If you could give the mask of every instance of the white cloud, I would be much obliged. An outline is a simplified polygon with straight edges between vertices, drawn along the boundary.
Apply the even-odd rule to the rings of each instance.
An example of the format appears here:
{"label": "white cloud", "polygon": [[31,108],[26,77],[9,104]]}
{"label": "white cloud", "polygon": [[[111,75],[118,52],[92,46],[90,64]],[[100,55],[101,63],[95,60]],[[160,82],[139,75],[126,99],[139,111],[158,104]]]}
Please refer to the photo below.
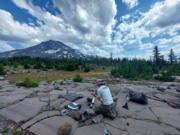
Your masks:
{"label": "white cloud", "polygon": [[[145,14],[146,20],[148,20],[146,24],[147,25],[154,27],[161,27],[161,28],[169,26],[175,25],[180,23],[180,0],[164,0],[166,1],[158,2],[153,6],[149,12]],[[152,19],[149,19],[150,18]]]}
{"label": "white cloud", "polygon": [[61,11],[61,14],[52,15],[49,11],[43,10],[39,7],[35,5],[33,5],[31,0],[30,1],[26,0],[13,0],[14,3],[19,7],[27,10],[32,16],[36,17],[38,22],[40,26],[36,27],[31,25],[28,26],[36,30],[37,28],[38,33],[35,37],[29,36],[29,39],[34,39],[29,42],[30,45],[33,45],[35,41],[39,42],[50,39],[59,40],[67,44],[70,43],[70,46],[77,48],[82,48],[85,43],[90,47],[100,47],[105,46],[111,42],[111,37],[112,29],[117,21],[113,18],[116,16],[117,9],[116,8],[116,4],[114,0],[106,0],[106,2],[103,0],[94,0],[88,1],[80,0],[76,1],[72,0],[53,0],[54,5]]}
{"label": "white cloud", "polygon": [[161,44],[159,45],[166,44],[179,44],[180,42],[180,35],[175,35],[177,36],[174,36],[170,38],[161,38],[157,40],[156,39],[156,43]]}
{"label": "white cloud", "polygon": [[133,8],[138,5],[138,0],[123,0],[121,1],[127,5],[129,9]]}
{"label": "white cloud", "polygon": [[128,20],[131,16],[132,15],[128,14],[121,17],[121,18],[124,22],[124,20]]}
{"label": "white cloud", "polygon": [[14,50],[14,48],[5,42],[4,41],[0,41],[0,52],[8,51],[13,50]]}
{"label": "white cloud", "polygon": [[[121,17],[120,20],[123,22],[118,25],[117,29],[114,33],[114,38],[113,43],[115,44],[119,44],[119,46],[123,46],[123,51],[121,52],[127,52],[129,51],[136,52],[144,50],[145,52],[148,51],[152,53],[152,50],[154,45],[158,45],[160,48],[170,50],[168,49],[172,47],[179,43],[180,38],[180,34],[178,32],[180,29],[180,20],[177,18],[180,18],[179,10],[180,8],[176,8],[180,6],[180,0],[164,0],[166,1],[157,2],[146,12],[140,12],[136,14],[128,14]],[[146,57],[150,55],[150,53],[146,53],[138,52],[145,57]],[[166,53],[164,50],[163,55],[167,55],[167,51]],[[165,39],[166,36],[170,38]],[[144,43],[144,39],[146,40]],[[156,39],[156,41],[152,40]],[[132,19],[135,18],[137,19]]]}
{"label": "white cloud", "polygon": [[37,36],[39,34],[39,30],[36,28],[30,26],[24,23],[19,23],[19,22],[14,20],[12,15],[8,12],[0,9],[0,23],[1,21],[0,26],[0,39],[4,41],[8,41],[9,43],[9,41],[20,42],[25,42],[30,39],[28,38],[33,38]]}

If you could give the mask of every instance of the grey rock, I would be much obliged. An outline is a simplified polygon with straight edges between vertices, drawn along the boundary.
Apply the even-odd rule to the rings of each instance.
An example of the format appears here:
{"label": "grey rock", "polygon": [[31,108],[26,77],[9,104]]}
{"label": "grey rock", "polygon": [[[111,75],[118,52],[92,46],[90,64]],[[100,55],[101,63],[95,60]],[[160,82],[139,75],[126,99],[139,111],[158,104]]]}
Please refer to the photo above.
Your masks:
{"label": "grey rock", "polygon": [[3,81],[4,79],[5,78],[0,76],[0,81]]}
{"label": "grey rock", "polygon": [[58,130],[58,135],[70,135],[70,134],[72,130],[72,125],[70,123],[66,122],[60,126]]}
{"label": "grey rock", "polygon": [[78,111],[74,111],[76,112],[72,112],[71,116],[74,120],[78,121],[82,120],[82,116],[80,112]]}
{"label": "grey rock", "polygon": [[166,87],[158,86],[157,89],[159,91],[164,92],[167,88]]}
{"label": "grey rock", "polygon": [[129,123],[129,127],[128,125],[127,128],[129,135],[158,135],[173,134],[179,134],[179,131],[172,127],[171,127],[161,124],[151,121],[142,120],[128,119],[125,121]]}
{"label": "grey rock", "polygon": [[47,111],[45,112],[44,112],[38,115],[29,121],[23,124],[21,127],[24,129],[28,128],[38,122],[44,119],[54,116],[59,116],[60,114],[60,112],[58,111]]}
{"label": "grey rock", "polygon": [[0,115],[1,115],[7,118],[16,122],[18,122],[22,121],[27,120],[32,117],[36,115],[37,115],[37,114],[40,110],[42,106],[47,105],[44,103],[39,101],[38,98],[30,98],[32,99],[27,99],[23,101],[16,104],[12,105],[0,110]]}
{"label": "grey rock", "polygon": [[177,92],[180,92],[180,87],[179,85],[176,89]]}
{"label": "grey rock", "polygon": [[55,90],[62,90],[60,86],[56,85],[54,87]]}
{"label": "grey rock", "polygon": [[32,132],[38,135],[57,135],[57,134],[59,127],[60,126],[66,122],[68,122],[72,124],[72,131],[70,135],[72,135],[77,127],[78,127],[78,123],[71,118],[66,116],[54,116],[56,117],[48,118],[39,122],[35,124],[30,128],[28,129]]}
{"label": "grey rock", "polygon": [[170,125],[175,128],[179,129],[180,131],[180,123],[179,125],[180,121],[180,116],[179,118],[180,110],[178,109],[174,109],[170,107],[160,107],[162,108],[158,107],[152,107],[152,110],[157,117],[159,117],[159,118],[162,123],[166,123]]}

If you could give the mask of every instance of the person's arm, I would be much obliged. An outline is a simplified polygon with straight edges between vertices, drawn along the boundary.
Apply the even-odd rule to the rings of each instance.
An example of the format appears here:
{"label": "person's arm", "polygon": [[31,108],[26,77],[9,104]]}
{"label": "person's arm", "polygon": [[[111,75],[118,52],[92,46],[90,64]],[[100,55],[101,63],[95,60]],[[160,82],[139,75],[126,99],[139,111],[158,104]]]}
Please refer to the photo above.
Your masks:
{"label": "person's arm", "polygon": [[100,98],[96,93],[92,93],[92,94],[96,99],[96,100],[100,101],[101,100],[101,96]]}

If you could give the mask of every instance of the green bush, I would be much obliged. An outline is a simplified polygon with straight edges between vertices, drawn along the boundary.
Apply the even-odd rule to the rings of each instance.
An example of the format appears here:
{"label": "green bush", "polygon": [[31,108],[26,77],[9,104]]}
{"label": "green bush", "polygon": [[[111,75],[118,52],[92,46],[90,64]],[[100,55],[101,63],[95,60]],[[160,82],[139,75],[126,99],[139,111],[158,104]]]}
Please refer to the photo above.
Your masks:
{"label": "green bush", "polygon": [[27,77],[24,81],[19,83],[19,86],[29,87],[27,88],[32,87],[38,87],[39,85],[39,83],[35,81],[28,78]]}
{"label": "green bush", "polygon": [[162,75],[158,75],[154,77],[156,78],[154,79],[162,81],[168,81],[166,82],[170,81],[174,81],[176,79],[170,75],[172,74],[166,73],[162,73]]}
{"label": "green bush", "polygon": [[43,69],[44,67],[41,63],[37,63],[36,66],[35,64],[33,68],[36,69]]}
{"label": "green bush", "polygon": [[9,129],[10,128],[5,127],[1,132],[2,133],[8,133]]}
{"label": "green bush", "polygon": [[30,66],[27,64],[25,64],[24,67],[24,69],[30,69]]}
{"label": "green bush", "polygon": [[11,134],[14,135],[23,135],[25,133],[22,131],[16,130],[18,131],[15,131]]}
{"label": "green bush", "polygon": [[180,83],[180,79],[177,79],[176,82]]}
{"label": "green bush", "polygon": [[6,72],[4,67],[1,65],[0,66],[0,75],[6,75],[7,72]]}
{"label": "green bush", "polygon": [[91,67],[87,66],[84,68],[84,72],[90,72],[90,68]]}
{"label": "green bush", "polygon": [[144,77],[145,80],[149,80],[153,77],[150,75],[148,75]]}
{"label": "green bush", "polygon": [[14,64],[13,67],[14,68],[18,68],[18,64]]}
{"label": "green bush", "polygon": [[79,74],[77,74],[73,79],[74,82],[81,82],[83,79],[83,77]]}

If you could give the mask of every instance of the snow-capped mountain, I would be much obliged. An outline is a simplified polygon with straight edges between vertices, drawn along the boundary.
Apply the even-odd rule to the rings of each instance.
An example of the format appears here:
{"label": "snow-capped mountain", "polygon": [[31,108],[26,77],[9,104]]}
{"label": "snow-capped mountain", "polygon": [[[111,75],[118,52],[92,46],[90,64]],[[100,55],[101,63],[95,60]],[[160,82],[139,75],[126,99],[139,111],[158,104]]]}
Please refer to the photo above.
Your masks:
{"label": "snow-capped mountain", "polygon": [[33,57],[50,58],[70,58],[81,59],[89,57],[87,56],[86,56],[74,49],[68,46],[61,42],[57,41],[49,40],[50,41],[43,42],[39,44],[28,48],[17,50],[10,51],[2,53],[0,53],[0,58],[5,58],[19,56],[28,56]]}

